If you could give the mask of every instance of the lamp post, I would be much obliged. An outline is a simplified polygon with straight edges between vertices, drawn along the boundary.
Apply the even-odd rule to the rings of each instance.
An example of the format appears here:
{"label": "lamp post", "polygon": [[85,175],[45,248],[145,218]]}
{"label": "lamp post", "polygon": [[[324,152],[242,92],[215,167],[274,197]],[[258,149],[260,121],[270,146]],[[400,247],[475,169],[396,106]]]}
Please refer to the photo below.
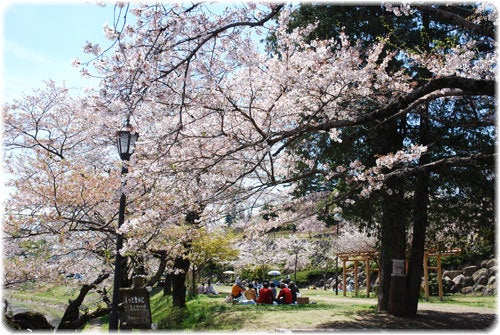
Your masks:
{"label": "lamp post", "polygon": [[[342,219],[342,215],[340,213],[336,213],[333,218],[337,221],[336,225],[337,245],[336,264],[336,277],[335,284],[336,282],[335,289],[335,294],[338,295],[338,277],[339,279],[338,271],[338,267],[339,255],[338,257],[339,249],[338,245],[339,235],[339,226]],[[346,289],[344,288],[343,288],[344,290]]]}
{"label": "lamp post", "polygon": [[[112,307],[109,320],[109,330],[118,330],[119,316],[118,307],[120,299],[120,290],[123,274],[123,264],[124,258],[120,255],[120,251],[123,245],[123,237],[121,234],[117,234],[116,243],[115,267],[114,274],[114,283],[112,301]],[[120,130],[117,134],[117,146],[120,157],[123,162],[121,172],[123,178],[128,172],[128,162],[135,149],[135,144],[139,136],[138,132],[133,132],[132,128],[127,121],[126,130]],[[118,230],[124,222],[126,199],[126,194],[122,191],[127,181],[123,180],[120,199],[118,223]]]}

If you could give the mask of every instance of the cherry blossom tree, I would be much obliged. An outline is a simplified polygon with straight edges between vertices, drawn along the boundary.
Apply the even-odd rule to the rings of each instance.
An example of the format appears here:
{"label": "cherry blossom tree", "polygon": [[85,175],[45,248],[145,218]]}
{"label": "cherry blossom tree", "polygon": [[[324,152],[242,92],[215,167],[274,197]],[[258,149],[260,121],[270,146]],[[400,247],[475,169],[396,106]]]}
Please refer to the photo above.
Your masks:
{"label": "cherry blossom tree", "polygon": [[[121,253],[138,260],[151,257],[151,250],[168,251],[175,259],[172,271],[180,275],[178,291],[185,295],[184,282],[193,231],[204,225],[217,224],[236,203],[244,203],[253,209],[268,203],[269,198],[291,216],[308,216],[302,229],[321,224],[312,214],[293,209],[299,202],[316,201],[322,196],[339,210],[378,189],[393,195],[397,190],[394,180],[440,164],[444,166],[457,160],[472,161],[478,157],[448,157],[439,162],[421,163],[422,154],[428,150],[428,143],[412,142],[396,150],[388,150],[375,158],[372,167],[356,160],[333,169],[314,160],[304,161],[287,147],[305,145],[304,134],[328,134],[334,144],[342,141],[342,127],[359,127],[374,121],[384,124],[428,102],[448,96],[473,95],[494,96],[496,52],[477,52],[480,41],[471,40],[444,52],[438,47],[420,52],[404,50],[386,52],[387,39],[383,39],[367,48],[352,42],[344,35],[337,39],[309,41],[308,37],[315,25],[288,31],[290,9],[280,4],[237,4],[225,10],[205,4],[139,4],[134,8],[117,2],[118,20],[104,30],[113,45],[109,50],[89,42],[85,50],[95,58],[88,62],[75,61],[84,74],[102,77],[100,90],[77,104],[68,99],[54,100],[61,93],[47,92],[40,96],[35,108],[15,103],[6,119],[8,144],[22,148],[23,155],[8,157],[17,192],[13,197],[8,228],[11,238],[23,233],[26,238],[44,233],[66,255],[66,241],[82,253],[99,248],[102,252],[98,261],[109,266],[110,242],[117,232],[127,237]],[[120,183],[116,156],[110,155],[114,134],[123,120],[129,120],[141,136],[131,163],[125,190],[129,198],[127,220],[118,232],[115,227],[117,187]],[[339,195],[336,189],[297,200],[292,200],[293,183],[310,175],[321,175],[328,179],[342,179],[351,184],[352,193]],[[425,69],[431,74],[426,82],[416,83],[405,68],[393,70],[389,65],[396,57]],[[278,54],[269,54],[257,41],[273,31]],[[477,22],[466,21],[476,26],[492,20],[488,15],[488,8],[477,7]],[[257,232],[261,225],[283,225],[290,220],[282,215],[275,220],[252,225]],[[295,170],[298,160],[308,167],[299,173]],[[385,237],[391,227],[382,223],[382,230]],[[411,15],[413,11],[404,5],[399,10]],[[77,117],[69,111],[80,110]],[[18,119],[22,114],[29,122]],[[389,265],[387,256],[382,266]]]}
{"label": "cherry blossom tree", "polygon": [[[109,154],[109,139],[94,131],[100,126],[89,109],[82,109],[81,102],[71,97],[67,89],[58,87],[52,82],[47,82],[47,88],[4,107],[5,139],[5,157],[11,195],[6,205],[7,210],[4,223],[5,243],[7,254],[7,263],[20,261],[17,257],[21,256],[23,266],[6,266],[6,284],[17,282],[20,278],[13,272],[23,272],[24,279],[54,281],[60,274],[75,273],[91,274],[91,264],[106,268],[109,264],[110,235],[114,234],[113,222],[115,213],[114,204],[117,194],[115,185],[119,182],[119,177],[114,170],[114,163]],[[49,260],[49,267],[39,266],[41,260]],[[26,241],[16,246],[12,246],[14,241]],[[75,110],[79,111],[77,119],[73,114]]]}

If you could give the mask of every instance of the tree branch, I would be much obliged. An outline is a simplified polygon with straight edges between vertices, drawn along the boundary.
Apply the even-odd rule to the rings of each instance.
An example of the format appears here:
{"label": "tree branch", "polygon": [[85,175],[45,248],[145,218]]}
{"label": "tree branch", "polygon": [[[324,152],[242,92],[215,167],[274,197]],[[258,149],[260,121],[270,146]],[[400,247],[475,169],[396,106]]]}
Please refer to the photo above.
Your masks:
{"label": "tree branch", "polygon": [[414,167],[407,167],[393,171],[384,175],[386,180],[392,177],[397,177],[399,178],[412,176],[417,174],[423,172],[440,169],[440,168],[454,166],[476,166],[480,162],[494,160],[497,154],[488,154],[481,153],[465,157],[449,157],[434,161],[427,164],[422,165]]}
{"label": "tree branch", "polygon": [[474,33],[482,36],[486,36],[492,39],[495,39],[495,32],[492,26],[485,24],[477,24],[470,21],[457,14],[432,6],[411,6],[417,9],[430,15],[437,20],[449,22],[466,30],[470,31]]}
{"label": "tree branch", "polygon": [[109,277],[109,273],[105,273],[100,275],[93,283],[89,284],[85,284],[81,287],[80,292],[78,296],[75,300],[70,300],[68,306],[58,327],[58,329],[80,329],[86,322],[92,318],[91,315],[105,315],[104,312],[105,311],[109,312],[109,308],[102,309],[100,308],[94,312],[90,314],[79,315],[79,308],[89,291],[96,288],[98,284],[99,284]]}
{"label": "tree branch", "polygon": [[394,102],[389,104],[383,108],[350,119],[334,120],[330,120],[324,123],[313,125],[303,125],[291,130],[277,133],[269,138],[268,143],[273,145],[286,139],[302,134],[321,131],[328,131],[334,128],[358,126],[376,120],[384,120],[405,109],[419,99],[433,92],[448,88],[453,89],[461,89],[464,95],[482,95],[495,96],[495,80],[481,80],[452,76],[450,77],[444,77],[431,80],[426,84],[417,88],[405,96]]}

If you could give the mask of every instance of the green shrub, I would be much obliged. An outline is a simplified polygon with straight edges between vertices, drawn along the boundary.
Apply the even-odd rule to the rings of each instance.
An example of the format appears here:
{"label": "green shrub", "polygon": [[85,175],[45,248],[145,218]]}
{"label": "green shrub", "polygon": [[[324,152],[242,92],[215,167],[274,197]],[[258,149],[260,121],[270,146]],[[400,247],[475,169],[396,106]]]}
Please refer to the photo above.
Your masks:
{"label": "green shrub", "polygon": [[[437,273],[433,272],[429,273],[429,292],[431,296],[438,296],[439,294],[439,286]],[[448,282],[443,280],[442,282],[443,288],[443,293],[446,294],[451,292],[452,282]],[[424,290],[421,290],[421,294],[422,292]]]}

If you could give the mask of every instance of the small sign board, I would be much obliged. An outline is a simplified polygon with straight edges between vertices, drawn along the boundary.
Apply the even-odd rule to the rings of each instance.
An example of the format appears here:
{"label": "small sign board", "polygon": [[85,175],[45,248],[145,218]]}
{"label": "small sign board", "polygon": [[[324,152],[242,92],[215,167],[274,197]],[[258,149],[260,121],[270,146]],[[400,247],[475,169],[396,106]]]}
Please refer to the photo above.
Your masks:
{"label": "small sign board", "polygon": [[405,260],[403,259],[393,259],[392,262],[393,267],[392,268],[392,276],[401,277],[401,276],[405,276]]}
{"label": "small sign board", "polygon": [[149,292],[144,288],[136,288],[128,289],[121,289],[124,305],[124,320],[126,328],[131,328],[150,329],[152,322],[149,297]]}

